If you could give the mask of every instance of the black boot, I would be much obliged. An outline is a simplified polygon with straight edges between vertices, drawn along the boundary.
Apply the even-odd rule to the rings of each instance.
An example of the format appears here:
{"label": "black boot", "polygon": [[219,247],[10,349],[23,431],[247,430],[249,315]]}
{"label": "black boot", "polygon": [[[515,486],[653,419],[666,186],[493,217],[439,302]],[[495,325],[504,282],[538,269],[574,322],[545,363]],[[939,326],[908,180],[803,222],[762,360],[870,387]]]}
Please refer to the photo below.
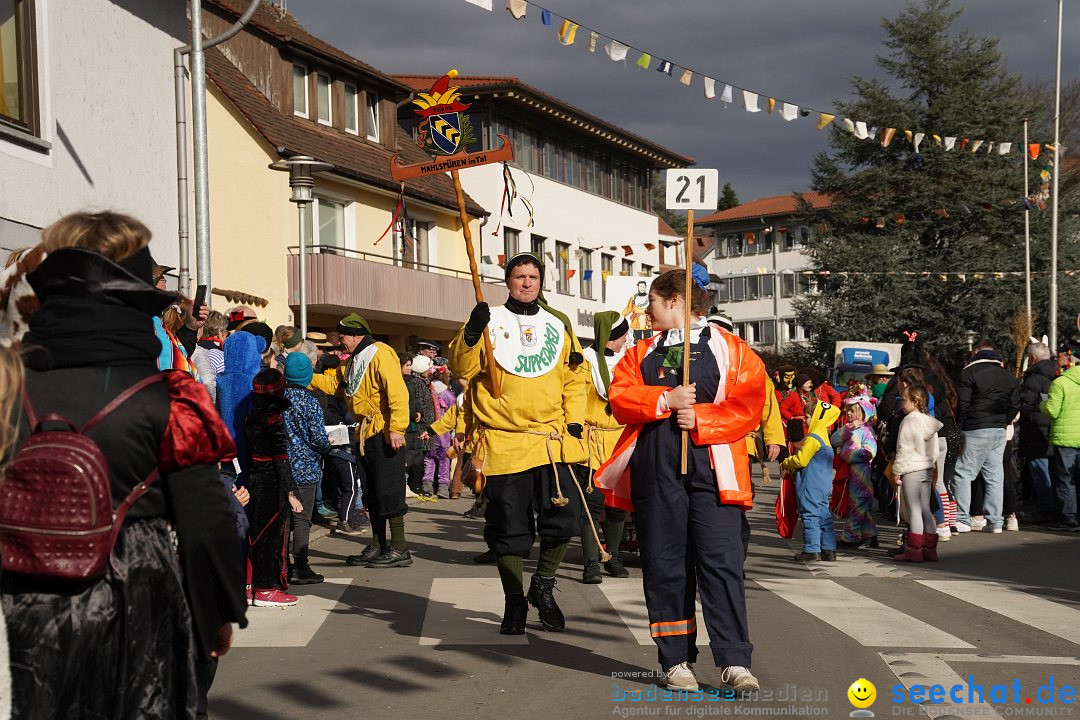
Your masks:
{"label": "black boot", "polygon": [[527,596],[530,604],[537,608],[540,620],[545,629],[552,631],[562,631],[565,627],[565,618],[553,595],[553,591],[556,584],[556,578],[544,578],[534,573]]}
{"label": "black boot", "polygon": [[380,568],[407,567],[412,565],[411,555],[408,549],[403,550],[398,550],[392,547],[388,547],[381,554],[369,561],[365,566],[369,568]]}
{"label": "black boot", "polygon": [[608,574],[616,578],[627,578],[630,574],[623,564],[619,556],[614,554],[611,559],[604,563],[604,567]]}
{"label": "black boot", "polygon": [[525,633],[526,622],[528,610],[528,603],[525,596],[519,593],[505,595],[504,615],[500,627],[500,633],[508,635],[520,635]]}
{"label": "black boot", "polygon": [[599,561],[594,560],[587,560],[584,565],[582,576],[582,583],[587,584],[601,584],[603,579],[600,569]]}
{"label": "black boot", "polygon": [[297,585],[316,584],[324,582],[324,576],[313,571],[307,560],[297,560],[293,569],[293,578],[292,582]]}
{"label": "black boot", "polygon": [[363,566],[380,555],[382,551],[376,542],[366,547],[359,555],[349,555],[346,559],[346,564],[352,566]]}

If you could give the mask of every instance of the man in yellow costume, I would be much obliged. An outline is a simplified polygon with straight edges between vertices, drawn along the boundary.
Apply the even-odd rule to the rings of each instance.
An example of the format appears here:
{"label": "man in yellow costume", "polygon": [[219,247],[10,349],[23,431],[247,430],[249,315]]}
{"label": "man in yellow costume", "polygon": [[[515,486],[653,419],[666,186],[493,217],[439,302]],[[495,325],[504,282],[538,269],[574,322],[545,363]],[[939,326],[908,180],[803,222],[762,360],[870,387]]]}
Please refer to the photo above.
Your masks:
{"label": "man in yellow costume", "polygon": [[612,558],[604,563],[604,568],[611,577],[624,578],[630,575],[620,560],[619,547],[627,514],[626,510],[604,505],[604,494],[592,486],[592,475],[611,455],[624,427],[614,419],[608,399],[608,392],[614,367],[622,357],[630,327],[627,319],[614,311],[604,311],[594,314],[594,331],[595,345],[583,351],[589,378],[586,384],[585,443],[588,465],[577,467],[577,478],[583,487],[586,507],[581,517],[581,539],[584,562],[582,582],[586,584],[598,584],[602,582],[596,533],[600,526],[602,512],[605,544]]}
{"label": "man in yellow costume", "polygon": [[[403,380],[397,355],[388,345],[374,340],[367,321],[355,312],[342,319],[337,327],[343,349],[351,355],[345,365],[313,377],[310,388],[332,395],[343,396],[360,425],[357,439],[361,448],[359,461],[363,471],[361,476],[364,501],[369,513],[375,542],[358,555],[347,556],[346,564],[373,568],[404,567],[413,563],[405,544],[404,517],[408,510],[405,500],[405,481],[404,434],[409,422],[409,395]],[[390,543],[386,541],[388,524],[390,529]]]}
{"label": "man in yellow costume", "polygon": [[[567,463],[578,463],[586,459],[580,442],[569,442],[567,436],[582,439],[585,405],[583,360],[567,317],[547,306],[541,291],[544,266],[539,256],[522,252],[506,262],[506,282],[509,294],[505,305],[492,308],[480,302],[449,347],[449,360],[459,376],[471,379],[472,412],[476,425],[473,460],[485,472],[487,503],[484,538],[494,552],[505,596],[505,607],[500,633],[523,635],[530,603],[537,608],[544,629],[560,632],[566,621],[554,598],[555,575],[571,538],[577,533],[581,502]],[[522,577],[522,557],[528,554],[538,531],[541,554],[526,597]],[[486,331],[491,342],[502,393],[494,398],[482,336]]]}

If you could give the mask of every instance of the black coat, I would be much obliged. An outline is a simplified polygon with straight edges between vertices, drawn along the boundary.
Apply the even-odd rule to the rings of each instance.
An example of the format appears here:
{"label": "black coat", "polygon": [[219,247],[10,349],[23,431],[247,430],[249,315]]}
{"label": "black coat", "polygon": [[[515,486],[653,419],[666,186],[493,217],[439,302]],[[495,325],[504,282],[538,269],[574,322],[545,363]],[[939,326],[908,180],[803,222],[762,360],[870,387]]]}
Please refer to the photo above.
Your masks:
{"label": "black coat", "polygon": [[1019,385],[1015,379],[1000,363],[997,359],[980,357],[965,367],[960,376],[958,412],[958,426],[964,431],[994,428],[1002,429],[1012,422],[1020,408]]}
{"label": "black coat", "polygon": [[1020,391],[1020,454],[1028,458],[1039,458],[1050,457],[1052,453],[1050,442],[1050,419],[1040,411],[1039,407],[1044,395],[1048,394],[1050,385],[1056,376],[1057,365],[1053,359],[1046,359],[1027,369],[1023,378]]}

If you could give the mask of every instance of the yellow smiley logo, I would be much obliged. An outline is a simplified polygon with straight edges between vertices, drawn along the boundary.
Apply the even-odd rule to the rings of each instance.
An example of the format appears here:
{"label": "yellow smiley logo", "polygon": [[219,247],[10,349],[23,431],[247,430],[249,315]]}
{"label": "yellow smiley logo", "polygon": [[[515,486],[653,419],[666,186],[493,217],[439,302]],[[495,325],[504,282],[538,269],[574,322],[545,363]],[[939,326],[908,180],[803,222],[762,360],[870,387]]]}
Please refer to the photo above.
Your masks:
{"label": "yellow smiley logo", "polygon": [[849,686],[847,693],[848,698],[852,705],[857,708],[864,709],[872,705],[876,698],[876,688],[872,683],[864,678],[860,678]]}

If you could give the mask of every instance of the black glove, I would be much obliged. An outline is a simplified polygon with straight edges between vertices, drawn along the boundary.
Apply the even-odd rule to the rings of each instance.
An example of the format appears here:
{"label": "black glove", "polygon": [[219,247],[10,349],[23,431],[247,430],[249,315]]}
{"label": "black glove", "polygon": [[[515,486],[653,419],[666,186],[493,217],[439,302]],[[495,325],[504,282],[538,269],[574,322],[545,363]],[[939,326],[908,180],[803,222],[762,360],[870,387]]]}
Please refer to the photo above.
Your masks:
{"label": "black glove", "polygon": [[569,434],[575,438],[579,439],[583,439],[583,428],[582,424],[576,423],[571,423],[567,425],[567,430]]}
{"label": "black glove", "polygon": [[463,338],[467,346],[472,347],[479,341],[486,329],[487,325],[490,320],[490,310],[487,302],[479,302],[473,309],[465,326],[464,331]]}

